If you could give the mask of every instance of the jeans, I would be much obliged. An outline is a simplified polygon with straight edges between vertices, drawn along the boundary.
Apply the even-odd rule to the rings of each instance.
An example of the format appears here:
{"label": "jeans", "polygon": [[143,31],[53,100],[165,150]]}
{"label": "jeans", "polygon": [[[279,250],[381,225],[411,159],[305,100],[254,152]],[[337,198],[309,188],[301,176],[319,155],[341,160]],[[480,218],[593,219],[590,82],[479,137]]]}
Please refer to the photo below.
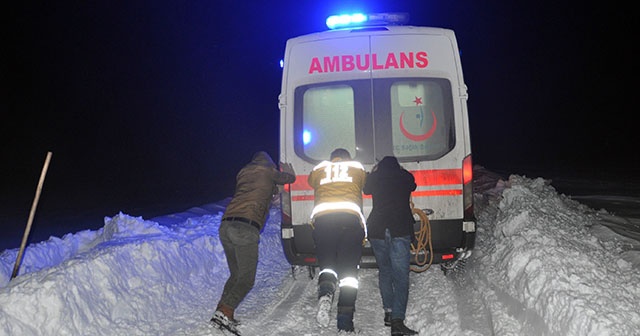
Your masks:
{"label": "jeans", "polygon": [[383,303],[383,307],[386,312],[391,311],[391,319],[405,319],[409,289],[410,258],[411,240],[409,236],[395,237],[391,237],[388,228],[385,233],[385,239],[371,239],[370,243],[374,253],[379,270],[379,288]]}
{"label": "jeans", "polygon": [[260,236],[260,232],[254,227],[247,223],[235,221],[222,221],[219,230],[219,237],[223,246],[229,269],[230,275],[225,284],[221,297],[220,302],[235,309],[246,296],[254,285],[257,269]]}

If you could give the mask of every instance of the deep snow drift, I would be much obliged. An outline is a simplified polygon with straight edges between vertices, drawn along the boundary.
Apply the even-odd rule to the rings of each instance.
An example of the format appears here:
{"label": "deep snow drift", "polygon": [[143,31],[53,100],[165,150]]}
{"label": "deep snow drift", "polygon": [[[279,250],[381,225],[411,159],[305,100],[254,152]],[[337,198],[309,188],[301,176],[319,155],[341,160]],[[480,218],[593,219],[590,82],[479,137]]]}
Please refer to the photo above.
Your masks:
{"label": "deep snow drift", "polygon": [[[603,210],[595,211],[559,193],[542,178],[531,179],[513,174],[506,182],[478,167],[475,192],[478,236],[475,252],[465,272],[447,276],[435,265],[424,273],[411,273],[411,289],[406,324],[426,335],[640,335],[640,261],[640,242],[614,233],[608,226],[619,225],[628,219],[618,218]],[[5,250],[0,256],[0,335],[218,335],[208,324],[228,273],[222,247],[217,236],[225,201],[194,208],[182,213],[147,220],[120,213],[106,220],[103,228],[72,233],[27,246],[19,276],[10,280],[18,249]],[[261,238],[259,267],[255,287],[235,313],[242,322],[240,329],[246,335],[335,335],[335,324],[323,330],[315,325],[315,281],[308,278],[306,268],[291,269],[282,252],[279,236],[279,210],[274,205]],[[389,335],[389,329],[383,326],[381,302],[377,288],[377,269],[363,269],[360,273],[361,284],[355,320],[356,327],[365,335]]]}

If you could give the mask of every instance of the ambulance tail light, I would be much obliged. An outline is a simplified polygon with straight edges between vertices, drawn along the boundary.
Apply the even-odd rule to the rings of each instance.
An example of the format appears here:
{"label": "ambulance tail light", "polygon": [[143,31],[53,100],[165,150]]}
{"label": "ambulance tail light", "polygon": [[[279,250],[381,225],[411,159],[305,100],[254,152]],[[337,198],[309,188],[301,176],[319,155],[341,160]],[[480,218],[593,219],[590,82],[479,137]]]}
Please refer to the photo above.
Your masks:
{"label": "ambulance tail light", "polygon": [[473,174],[472,159],[470,154],[469,156],[465,157],[463,161],[463,184],[467,184],[471,182],[473,178]]}
{"label": "ambulance tail light", "polygon": [[474,217],[473,212],[473,172],[472,159],[471,154],[463,159],[462,166],[463,192],[464,214],[464,218],[469,218],[469,219]]}
{"label": "ambulance tail light", "polygon": [[399,25],[407,23],[409,19],[408,13],[375,13],[371,14],[357,13],[352,14],[332,15],[326,19],[326,24],[329,29],[351,28],[364,27],[387,25]]}
{"label": "ambulance tail light", "polygon": [[280,195],[281,209],[281,228],[292,228],[291,207],[291,185],[287,183],[284,187]]}

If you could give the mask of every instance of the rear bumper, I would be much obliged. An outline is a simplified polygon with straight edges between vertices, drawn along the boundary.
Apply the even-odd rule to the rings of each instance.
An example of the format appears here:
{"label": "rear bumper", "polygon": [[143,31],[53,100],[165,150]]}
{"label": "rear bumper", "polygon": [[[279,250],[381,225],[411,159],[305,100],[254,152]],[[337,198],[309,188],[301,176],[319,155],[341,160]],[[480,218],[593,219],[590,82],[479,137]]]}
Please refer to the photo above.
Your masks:
{"label": "rear bumper", "polygon": [[[431,221],[431,242],[433,254],[432,264],[448,263],[458,259],[468,257],[475,246],[475,220],[452,220]],[[291,265],[306,266],[317,266],[317,260],[315,254],[315,248],[312,236],[312,229],[310,225],[295,225],[297,226],[282,229],[281,241],[285,257]],[[360,268],[377,268],[377,266],[373,252],[367,241],[363,247]],[[419,264],[430,260],[429,251],[422,251],[412,252],[412,264]],[[473,230],[468,229],[473,226]]]}

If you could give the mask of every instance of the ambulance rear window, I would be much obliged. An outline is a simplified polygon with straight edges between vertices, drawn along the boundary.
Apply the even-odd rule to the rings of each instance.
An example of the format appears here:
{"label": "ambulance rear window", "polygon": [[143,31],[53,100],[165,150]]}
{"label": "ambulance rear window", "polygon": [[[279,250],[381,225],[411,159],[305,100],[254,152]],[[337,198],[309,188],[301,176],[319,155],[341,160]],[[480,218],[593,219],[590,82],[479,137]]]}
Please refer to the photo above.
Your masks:
{"label": "ambulance rear window", "polygon": [[453,146],[452,118],[453,114],[449,105],[450,89],[445,89],[442,81],[426,80],[415,80],[411,81],[398,81],[391,84],[389,92],[391,115],[391,128],[393,147],[393,155],[399,158],[406,157],[438,157],[448,152]]}
{"label": "ambulance rear window", "polygon": [[337,148],[346,148],[353,158],[364,164],[374,164],[385,156],[394,155],[401,161],[422,161],[435,160],[445,155],[455,147],[455,128],[451,87],[449,80],[438,78],[379,78],[374,80],[363,79],[305,85],[296,88],[294,102],[294,146],[296,154],[307,161],[313,163],[328,159],[331,152]]}
{"label": "ambulance rear window", "polygon": [[303,95],[303,104],[302,119],[304,120],[303,139],[305,155],[316,160],[323,160],[328,159],[328,154],[337,148],[343,148],[348,150],[352,156],[356,153],[355,122],[354,91],[349,85],[331,85],[312,88],[305,91]]}

